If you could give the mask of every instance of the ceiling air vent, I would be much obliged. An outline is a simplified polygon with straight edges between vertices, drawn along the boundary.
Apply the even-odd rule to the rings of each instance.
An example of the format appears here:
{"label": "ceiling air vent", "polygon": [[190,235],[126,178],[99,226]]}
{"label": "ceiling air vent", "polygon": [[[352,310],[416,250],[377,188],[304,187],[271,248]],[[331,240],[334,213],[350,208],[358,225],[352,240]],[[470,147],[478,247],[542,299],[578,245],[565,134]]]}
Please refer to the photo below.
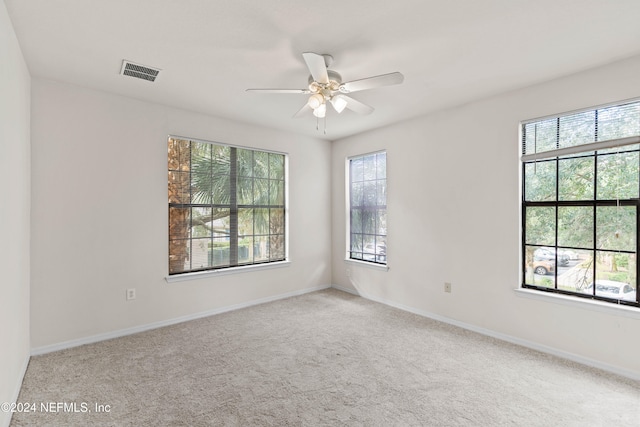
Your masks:
{"label": "ceiling air vent", "polygon": [[142,65],[138,64],[125,60],[123,60],[122,66],[120,74],[137,78],[153,82],[155,81],[161,69],[156,69]]}

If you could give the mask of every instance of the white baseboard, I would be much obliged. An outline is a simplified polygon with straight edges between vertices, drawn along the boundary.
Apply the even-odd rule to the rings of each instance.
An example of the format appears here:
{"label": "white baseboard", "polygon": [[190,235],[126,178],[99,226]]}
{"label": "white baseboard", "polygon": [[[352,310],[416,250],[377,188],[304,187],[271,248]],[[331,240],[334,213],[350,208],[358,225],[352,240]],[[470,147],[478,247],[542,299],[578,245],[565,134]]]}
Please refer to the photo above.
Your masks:
{"label": "white baseboard", "polygon": [[355,295],[405,311],[435,320],[443,322],[504,341],[525,347],[599,369],[618,375],[635,380],[640,380],[640,374],[634,371],[624,369],[595,360],[544,345],[487,329],[436,314],[421,310],[361,292],[348,288],[337,285],[332,285],[332,288]]}
{"label": "white baseboard", "polygon": [[[544,345],[480,327],[426,311],[421,310],[368,294],[334,284],[320,286],[249,301],[234,305],[196,313],[189,315],[134,327],[91,336],[31,349],[31,356],[39,355],[74,347],[129,335],[154,329],[244,308],[317,291],[325,289],[332,288],[412,313],[456,326],[491,337],[573,361],[635,380],[640,380],[640,376],[637,372],[624,369],[595,360]],[[17,400],[24,375],[30,359],[26,358],[22,372],[21,380],[16,387],[15,398]]]}
{"label": "white baseboard", "polygon": [[244,302],[230,306],[222,307],[175,318],[165,320],[128,328],[105,333],[44,346],[31,349],[31,355],[34,356],[62,350],[82,345],[89,344],[129,335],[176,324],[244,308],[300,295],[330,288],[332,285],[323,285],[317,287],[309,288],[268,297]]}

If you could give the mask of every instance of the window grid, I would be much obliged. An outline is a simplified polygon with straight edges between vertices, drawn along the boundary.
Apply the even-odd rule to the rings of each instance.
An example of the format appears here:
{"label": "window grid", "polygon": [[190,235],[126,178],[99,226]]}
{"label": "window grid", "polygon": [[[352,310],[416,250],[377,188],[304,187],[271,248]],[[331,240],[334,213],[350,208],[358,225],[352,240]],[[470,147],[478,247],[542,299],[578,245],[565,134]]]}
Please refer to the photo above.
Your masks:
{"label": "window grid", "polygon": [[387,213],[386,200],[386,151],[349,158],[349,240],[348,257],[351,259],[387,265],[386,245],[387,231],[386,217]]}
{"label": "window grid", "polygon": [[[523,287],[607,301],[619,304],[638,306],[637,279],[640,267],[637,263],[640,197],[640,146],[634,145],[575,154],[538,161],[524,161],[522,165],[522,231]],[[595,142],[601,139],[623,138],[640,134],[640,103],[635,102],[522,124],[522,154],[528,154]]]}
{"label": "window grid", "polygon": [[285,260],[285,155],[211,143],[170,137],[168,143],[169,242],[169,275],[176,274]]}

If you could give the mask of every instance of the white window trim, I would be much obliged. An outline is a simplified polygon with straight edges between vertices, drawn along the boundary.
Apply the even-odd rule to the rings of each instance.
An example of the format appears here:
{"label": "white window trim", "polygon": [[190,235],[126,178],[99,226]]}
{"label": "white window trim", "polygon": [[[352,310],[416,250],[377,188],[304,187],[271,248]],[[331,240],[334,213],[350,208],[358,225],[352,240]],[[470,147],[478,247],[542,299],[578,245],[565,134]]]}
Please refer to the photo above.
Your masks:
{"label": "white window trim", "polygon": [[249,271],[264,270],[274,268],[288,267],[290,262],[289,211],[289,191],[290,187],[289,180],[289,152],[271,150],[240,145],[227,144],[216,141],[187,137],[174,134],[168,134],[167,138],[183,139],[203,143],[214,144],[218,145],[271,153],[284,155],[285,213],[285,260],[259,264],[255,264],[194,272],[181,273],[165,276],[165,280],[169,283],[193,280],[216,276],[241,273]]}
{"label": "white window trim", "polygon": [[165,279],[168,283],[180,282],[184,281],[195,280],[220,276],[235,274],[278,268],[289,267],[291,263],[288,259],[284,261],[271,262],[262,264],[257,264],[233,267],[201,271],[197,272],[181,273],[179,274],[166,276]]}
{"label": "white window trim", "polygon": [[[350,214],[351,216],[350,207],[350,160],[356,158],[379,153],[386,153],[387,149],[382,149],[369,152],[345,157],[345,176],[344,174],[345,195],[345,261],[353,263],[357,265],[364,265],[378,269],[389,271],[388,263],[383,264],[364,261],[353,259],[349,257],[350,251],[350,237],[351,233],[350,226]],[[387,165],[388,163],[388,157],[387,159]]]}
{"label": "white window trim", "polygon": [[[514,289],[517,296],[540,301],[551,302],[579,308],[637,319],[640,319],[640,311],[638,307],[619,304],[576,296],[544,291],[530,288],[519,287]],[[626,146],[640,143],[640,135],[590,143],[524,155],[520,155],[518,168],[522,171],[521,165],[525,162],[549,159],[577,153],[593,151]],[[566,112],[561,115],[568,115],[630,103],[638,102],[640,98],[628,99]],[[520,240],[518,244],[522,245],[523,233],[521,218],[523,206],[523,175],[520,171],[518,175],[519,213],[519,232]],[[518,140],[522,142],[522,133],[523,125],[547,119],[558,118],[559,114],[550,115],[526,120],[519,122]],[[523,269],[521,256],[519,256],[519,282],[523,284]],[[637,286],[637,292],[640,291]]]}
{"label": "white window trim", "polygon": [[349,258],[345,258],[344,260],[347,264],[348,263],[361,266],[378,270],[386,271],[390,270],[388,264],[383,264],[364,261]]}
{"label": "white window trim", "polygon": [[614,304],[607,302],[578,297],[556,293],[547,292],[525,288],[516,288],[514,290],[517,296],[538,301],[549,302],[582,309],[614,315],[622,316],[640,320],[640,311],[636,307],[619,304]]}

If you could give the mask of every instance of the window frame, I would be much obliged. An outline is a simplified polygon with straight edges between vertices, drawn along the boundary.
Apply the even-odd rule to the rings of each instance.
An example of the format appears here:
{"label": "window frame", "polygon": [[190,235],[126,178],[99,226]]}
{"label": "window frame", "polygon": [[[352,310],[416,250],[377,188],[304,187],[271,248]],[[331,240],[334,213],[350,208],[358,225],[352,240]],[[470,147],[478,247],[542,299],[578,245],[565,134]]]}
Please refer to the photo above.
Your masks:
{"label": "window frame", "polygon": [[[614,199],[598,198],[598,176],[599,158],[627,153],[637,153],[638,161],[635,166],[640,170],[640,130],[635,130],[639,134],[631,136],[627,135],[598,142],[598,113],[607,108],[625,106],[629,104],[640,104],[640,99],[631,99],[520,122],[518,139],[521,144],[520,175],[520,266],[520,288],[524,291],[541,291],[547,294],[556,294],[590,300],[616,307],[624,306],[632,310],[640,307],[640,263],[637,258],[640,246],[640,171],[637,184],[639,190],[636,197],[618,198]],[[636,300],[630,301],[597,295],[596,285],[592,294],[581,293],[559,289],[558,282],[558,255],[561,249],[592,251],[592,261],[596,260],[598,252],[621,253],[632,254],[635,262]],[[597,243],[598,207],[635,207],[635,251],[599,248]],[[590,248],[559,245],[559,210],[565,208],[584,207],[591,208],[593,242]],[[581,159],[593,159],[593,195],[591,199],[564,200],[560,197],[561,177],[561,162]],[[527,182],[526,171],[527,165],[537,165],[544,162],[554,163],[555,181],[553,185],[555,193],[552,201],[527,200]],[[587,112],[594,112],[594,142],[582,143],[572,146],[560,147],[561,132],[560,119]],[[553,245],[527,243],[527,209],[533,207],[553,207],[555,216]],[[527,246],[532,247],[551,247],[554,257],[552,261],[554,266],[552,287],[538,286],[534,283],[527,283]],[[549,120],[557,120],[556,129],[556,149],[536,151],[532,154],[527,153],[525,126],[529,124],[538,123]],[[595,262],[593,262],[592,281],[603,280],[597,278],[598,270]]]}
{"label": "window frame", "polygon": [[[242,150],[250,151],[253,160],[255,153],[274,154],[282,157],[282,177],[278,179],[267,177],[251,177],[251,179],[263,179],[269,181],[282,181],[282,202],[276,205],[268,201],[267,205],[251,203],[240,203],[238,194],[233,195],[229,194],[228,208],[230,212],[229,219],[228,241],[231,249],[232,241],[236,242],[235,248],[238,248],[237,242],[242,236],[237,226],[238,210],[243,209],[282,209],[282,233],[273,234],[271,230],[271,224],[267,225],[267,235],[258,235],[266,238],[269,245],[272,236],[282,235],[283,256],[276,259],[256,260],[255,258],[250,262],[239,262],[230,251],[228,265],[212,265],[171,272],[171,251],[170,247],[172,238],[170,230],[171,224],[171,208],[180,207],[189,209],[207,207],[200,203],[193,203],[193,190],[191,186],[192,165],[189,166],[189,203],[176,203],[171,201],[171,195],[167,200],[168,211],[167,230],[169,247],[167,248],[168,264],[166,280],[170,282],[195,279],[204,277],[280,267],[289,265],[289,211],[288,206],[289,176],[288,165],[289,157],[288,153],[265,149],[224,143],[181,136],[172,134],[167,136],[167,145],[177,140],[200,144],[206,144],[216,147],[229,148],[230,152],[236,154]],[[238,179],[243,178],[235,168],[229,167],[229,175],[220,175],[229,177],[229,190],[236,188]],[[191,249],[196,238],[192,236],[193,224],[190,219],[185,240]],[[221,203],[212,201],[209,205],[210,209],[220,208]],[[251,237],[256,238],[256,230],[252,228]],[[167,170],[169,175],[174,172],[168,164]],[[193,255],[187,248],[190,263]],[[236,184],[232,183],[231,176],[236,178]],[[169,192],[171,189],[171,179],[168,183]],[[239,251],[235,250],[235,257],[239,256]],[[209,239],[216,240],[212,233]],[[191,163],[191,147],[189,153]],[[231,219],[235,216],[236,220]]]}
{"label": "window frame", "polygon": [[[384,206],[385,214],[386,218],[388,210],[387,203],[388,176],[387,174],[388,154],[386,149],[382,149],[371,152],[350,156],[345,159],[345,196],[346,207],[345,211],[346,215],[345,254],[345,261],[383,270],[388,270],[387,248],[388,244],[387,240],[388,234],[388,224],[385,224],[385,234],[374,233],[374,246],[377,251],[378,244],[375,237],[384,237],[384,255],[374,253],[373,260],[364,259],[364,244],[361,252],[363,258],[356,258],[352,257],[352,224],[352,174],[351,165],[353,160],[362,159],[380,154],[385,154],[384,177],[384,195],[385,201],[384,205],[375,205],[375,211],[380,210],[381,206]],[[377,182],[383,180],[377,177],[373,180]],[[369,233],[359,232],[358,234],[371,234]]]}

